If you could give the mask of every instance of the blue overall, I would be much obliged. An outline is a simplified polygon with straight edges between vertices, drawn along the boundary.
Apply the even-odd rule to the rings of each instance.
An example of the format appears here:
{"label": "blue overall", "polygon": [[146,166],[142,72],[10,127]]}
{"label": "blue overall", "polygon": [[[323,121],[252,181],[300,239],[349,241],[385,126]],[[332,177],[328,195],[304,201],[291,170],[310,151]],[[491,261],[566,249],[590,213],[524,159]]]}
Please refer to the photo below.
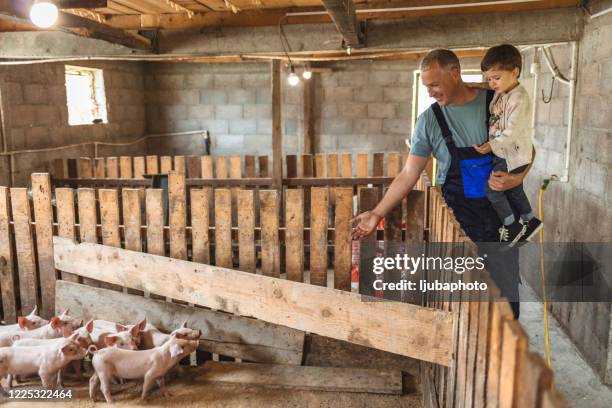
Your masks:
{"label": "blue overall", "polygon": [[[481,256],[487,254],[485,265],[504,296],[508,298],[516,318],[519,316],[519,300],[518,285],[520,281],[519,274],[518,249],[514,248],[500,252],[502,247],[499,243],[499,234],[498,230],[501,226],[501,221],[486,196],[485,188],[493,167],[493,154],[481,155],[472,147],[457,147],[452,137],[452,133],[437,102],[431,106],[435,116],[451,158],[450,164],[442,190],[442,194],[447,204],[452,210],[457,220],[468,237],[477,244]],[[493,95],[493,91],[488,91],[486,100],[487,108],[487,120],[482,125],[488,127],[489,105]]]}

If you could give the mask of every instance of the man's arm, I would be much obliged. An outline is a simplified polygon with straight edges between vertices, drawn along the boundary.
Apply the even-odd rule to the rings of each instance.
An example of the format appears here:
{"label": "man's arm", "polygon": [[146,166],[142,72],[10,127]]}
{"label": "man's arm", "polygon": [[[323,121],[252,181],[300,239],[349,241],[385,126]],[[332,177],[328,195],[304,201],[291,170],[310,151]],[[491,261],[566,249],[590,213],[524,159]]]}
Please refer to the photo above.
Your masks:
{"label": "man's arm", "polygon": [[499,191],[503,191],[511,189],[521,184],[532,166],[535,159],[536,153],[535,148],[533,148],[532,153],[532,158],[531,162],[523,172],[514,174],[500,171],[495,171],[491,173],[488,183],[492,190]]}
{"label": "man's arm", "polygon": [[414,186],[418,180],[426,166],[428,158],[414,155],[409,155],[405,166],[392,182],[387,192],[383,198],[373,210],[362,213],[351,220],[354,227],[352,234],[352,239],[358,239],[369,234],[374,231],[380,219],[400,203],[402,200]]}

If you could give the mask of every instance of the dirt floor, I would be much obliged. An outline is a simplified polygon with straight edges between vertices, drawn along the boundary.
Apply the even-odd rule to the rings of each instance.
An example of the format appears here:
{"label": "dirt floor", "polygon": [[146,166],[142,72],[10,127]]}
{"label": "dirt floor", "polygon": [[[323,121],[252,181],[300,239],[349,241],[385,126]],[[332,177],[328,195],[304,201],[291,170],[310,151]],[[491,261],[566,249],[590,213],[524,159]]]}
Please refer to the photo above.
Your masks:
{"label": "dirt floor", "polygon": [[[198,407],[377,407],[385,408],[390,407],[416,408],[422,405],[422,397],[418,380],[418,362],[408,358],[339,341],[318,336],[309,336],[306,347],[306,365],[319,366],[377,368],[394,368],[404,371],[404,395],[378,395],[374,394],[284,390],[242,385],[226,385],[210,383],[206,378],[206,367],[185,367],[181,375],[167,383],[167,387],[174,396],[168,400],[162,397],[156,387],[146,402],[139,401],[143,381],[134,381],[121,385],[113,385],[113,397],[117,405]],[[74,398],[71,402],[36,402],[37,407],[54,406],[87,407],[103,404],[103,396],[99,394],[97,404],[90,401],[88,395],[88,383],[86,379],[80,382],[67,379],[64,386],[73,390]],[[0,404],[6,407],[24,407],[23,402],[11,402],[0,397]],[[21,387],[40,386],[40,382],[36,380]]]}

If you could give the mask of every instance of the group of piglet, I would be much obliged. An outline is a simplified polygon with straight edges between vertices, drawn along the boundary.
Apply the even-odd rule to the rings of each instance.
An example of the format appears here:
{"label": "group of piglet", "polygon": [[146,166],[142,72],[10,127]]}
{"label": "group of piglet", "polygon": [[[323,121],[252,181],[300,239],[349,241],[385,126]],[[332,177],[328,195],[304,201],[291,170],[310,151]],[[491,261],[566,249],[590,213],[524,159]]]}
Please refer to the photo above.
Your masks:
{"label": "group of piglet", "polygon": [[[62,371],[68,367],[72,367],[77,377],[81,377],[81,362],[89,353],[93,356],[91,361],[94,372],[89,381],[89,397],[95,401],[99,386],[107,402],[112,402],[110,387],[111,383],[128,379],[144,379],[142,398],[144,400],[153,383],[157,382],[163,396],[167,397],[171,396],[165,387],[165,374],[183,358],[196,350],[202,332],[187,328],[186,321],[181,327],[169,334],[164,333],[144,320],[134,325],[128,326],[103,320],[90,320],[83,326],[83,320],[73,318],[68,310],[47,320],[37,315],[37,308],[28,315],[19,317],[17,324],[0,326],[0,379],[7,378],[8,388],[12,387],[14,377],[39,374],[43,387],[54,388],[62,385]],[[6,395],[4,388],[0,385],[0,391]]]}

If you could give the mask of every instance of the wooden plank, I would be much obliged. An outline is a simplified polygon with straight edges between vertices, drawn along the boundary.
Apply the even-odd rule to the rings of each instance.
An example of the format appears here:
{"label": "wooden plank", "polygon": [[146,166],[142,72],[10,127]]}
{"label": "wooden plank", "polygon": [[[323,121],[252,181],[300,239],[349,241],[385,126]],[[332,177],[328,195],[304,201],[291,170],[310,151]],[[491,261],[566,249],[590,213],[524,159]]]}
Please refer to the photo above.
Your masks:
{"label": "wooden plank", "polygon": [[58,282],[56,294],[57,298],[56,307],[59,311],[68,307],[73,314],[86,320],[92,318],[116,321],[123,324],[133,324],[135,319],[146,316],[148,322],[164,332],[172,332],[186,320],[189,327],[202,332],[201,347],[207,351],[251,361],[271,363],[300,365],[302,361],[305,333],[300,331],[245,317],[172,303],[65,282]]}
{"label": "wooden plank", "polygon": [[144,174],[146,173],[145,160],[146,159],[142,156],[135,156],[137,157],[133,157],[133,165],[134,167],[133,178],[141,179],[144,178]]}
{"label": "wooden plank", "polygon": [[13,235],[10,228],[11,214],[10,190],[6,187],[0,186],[0,284],[2,304],[3,320],[8,324],[17,322],[17,308],[16,297],[17,292],[16,281],[14,266]]}
{"label": "wooden plank", "polygon": [[541,406],[543,395],[545,391],[551,389],[552,385],[553,374],[551,370],[547,368],[545,363],[541,356],[535,352],[528,352],[523,355],[522,369],[517,379],[518,381],[515,391],[514,401],[516,407],[525,408],[537,408]]}
{"label": "wooden plank", "polygon": [[398,152],[391,152],[388,154],[387,161],[387,175],[391,177],[394,177],[398,175],[401,169],[400,162],[400,153]]}
{"label": "wooden plank", "polygon": [[159,173],[159,169],[158,156],[154,155],[149,155],[147,156],[146,157],[146,173],[149,174],[157,174]]}
{"label": "wooden plank", "polygon": [[314,174],[313,169],[313,156],[310,154],[305,154],[301,155],[301,176],[305,178],[306,177],[313,177]]}
{"label": "wooden plank", "polygon": [[327,171],[327,166],[326,155],[322,153],[317,153],[315,156],[315,177],[319,178],[323,178],[328,176]]}
{"label": "wooden plank", "polygon": [[344,154],[342,154],[342,166],[341,177],[352,177],[353,173],[352,172],[352,154],[348,153]]}
{"label": "wooden plank", "polygon": [[206,179],[210,179],[214,178],[213,167],[213,160],[212,156],[201,156],[201,177]]}
{"label": "wooden plank", "polygon": [[490,328],[489,337],[489,352],[487,376],[487,407],[499,407],[500,385],[500,372],[502,353],[503,332],[502,331],[504,322],[513,318],[512,312],[508,303],[501,299],[496,299],[492,303]]}
{"label": "wooden plank", "polygon": [[269,177],[268,160],[268,156],[263,155],[265,156],[258,156],[259,172],[259,177],[261,178],[265,178]]}
{"label": "wooden plank", "polygon": [[286,177],[288,178],[292,178],[297,177],[297,155],[286,155]]}
{"label": "wooden plank", "polygon": [[310,283],[316,285],[327,286],[327,266],[328,262],[327,249],[328,213],[329,199],[329,190],[325,187],[314,187],[311,192],[311,210],[310,214],[311,218],[310,227]]}
{"label": "wooden plank", "polygon": [[[113,283],[121,283],[136,290],[143,290],[203,306],[254,318],[308,332],[330,337],[444,365],[451,364],[451,330],[453,317],[450,313],[398,302],[365,302],[359,294],[212,266],[92,244],[79,244],[54,236],[55,265],[57,269]],[[277,192],[273,191],[268,195],[274,198]],[[167,284],[181,281],[181,285]]]}
{"label": "wooden plank", "polygon": [[100,217],[102,229],[102,244],[115,247],[121,247],[121,239],[119,229],[119,216],[118,193],[116,189],[100,189],[99,191]]}
{"label": "wooden plank", "polygon": [[215,202],[214,206],[215,216],[215,265],[222,267],[229,268],[233,267],[232,255],[231,218],[231,191],[228,189],[215,189],[214,194]]}
{"label": "wooden plank", "polygon": [[68,158],[70,159],[66,159],[67,165],[67,177],[70,178],[78,178],[77,171],[77,161],[76,159],[72,159]]}
{"label": "wooden plank", "polygon": [[141,252],[143,249],[141,232],[142,220],[142,215],[140,199],[140,189],[123,189],[122,192],[123,214],[125,248],[129,250]]}
{"label": "wooden plank", "polygon": [[95,190],[86,188],[82,188],[77,190],[79,222],[79,238],[81,242],[98,243],[96,228],[97,224],[97,218],[95,196]]}
{"label": "wooden plank", "polygon": [[318,149],[314,135],[314,117],[313,112],[314,108],[315,80],[314,79],[305,81],[303,87],[303,151],[308,154],[313,154]]}
{"label": "wooden plank", "polygon": [[484,406],[486,401],[486,394],[487,358],[489,351],[489,346],[488,339],[491,317],[490,313],[491,307],[490,297],[488,292],[482,294],[481,300],[479,304],[479,322],[477,346],[476,363],[474,378],[475,387],[474,394],[474,406]]}
{"label": "wooden plank", "polygon": [[373,156],[373,161],[372,176],[376,177],[383,176],[384,174],[384,153],[374,153]]}
{"label": "wooden plank", "polygon": [[283,135],[282,130],[282,99],[281,76],[281,61],[277,59],[273,59],[270,63],[271,88],[272,104],[272,172],[273,186],[279,191],[282,187],[282,157],[283,153],[282,144]]}
{"label": "wooden plank", "polygon": [[518,321],[514,320],[509,320],[503,323],[503,333],[502,354],[500,372],[500,387],[499,391],[500,403],[500,408],[506,408],[519,407],[514,400],[515,390],[518,395],[519,378],[522,372],[522,362],[527,349],[528,339]]}
{"label": "wooden plank", "polygon": [[542,398],[541,408],[565,408],[569,406],[560,392],[553,388],[544,391]]}
{"label": "wooden plank", "polygon": [[151,254],[163,256],[165,255],[164,235],[164,223],[163,200],[163,190],[159,189],[146,189],[146,213],[147,235],[147,252]]}
{"label": "wooden plank", "polygon": [[168,179],[169,213],[170,247],[170,257],[178,259],[187,259],[186,234],[186,198],[185,173],[178,171],[170,171]]}
{"label": "wooden plank", "polygon": [[107,157],[106,160],[106,178],[114,179],[119,178],[119,163],[117,158],[115,157]]}
{"label": "wooden plank", "polygon": [[[76,222],[76,216],[74,198],[74,191],[70,188],[55,188],[58,228],[58,236],[76,241],[76,230],[75,226]],[[73,282],[79,282],[78,276],[64,272],[63,272],[60,278]]]}
{"label": "wooden plank", "polygon": [[359,177],[368,177],[368,154],[366,153],[361,153],[357,154],[357,165],[356,176]]}
{"label": "wooden plank", "polygon": [[209,228],[210,221],[209,218],[209,203],[211,199],[212,189],[208,188],[202,189],[192,189],[190,194],[191,198],[191,213],[192,235],[192,257],[194,262],[210,264],[210,251]]}
{"label": "wooden plank", "polygon": [[67,160],[65,159],[55,159],[53,162],[53,174],[54,178],[67,178],[69,177],[68,173],[68,169]]}
{"label": "wooden plank", "polygon": [[246,155],[244,156],[245,164],[245,176],[248,178],[254,178],[256,177],[256,173],[255,156],[251,155]]}
{"label": "wooden plank", "polygon": [[174,159],[174,170],[183,174],[186,174],[186,164],[185,157],[183,156],[175,156]]}
{"label": "wooden plank", "polygon": [[[54,312],[54,295],[56,276],[56,272],[53,263],[53,250],[52,246],[53,226],[54,218],[52,204],[52,190],[50,177],[48,173],[33,173],[31,176],[32,188],[32,200],[34,209],[37,255],[42,307],[41,315],[47,318],[52,317]],[[89,163],[91,166],[91,159]]]}
{"label": "wooden plank", "polygon": [[119,166],[120,178],[125,179],[129,179],[133,178],[132,157],[128,156],[121,156],[119,159]]}
{"label": "wooden plank", "polygon": [[168,174],[171,170],[172,172],[172,157],[170,156],[161,156],[160,159],[160,173],[163,174]]}
{"label": "wooden plank", "polygon": [[[372,285],[374,281],[374,274],[371,272],[373,267],[372,261],[376,254],[376,234],[373,233],[365,237],[361,238],[359,242],[360,248],[359,279],[359,293],[370,296],[374,296],[374,290]],[[359,213],[371,210],[376,206],[379,201],[380,192],[378,188],[364,188],[359,189]]]}
{"label": "wooden plank", "polygon": [[256,272],[255,243],[255,194],[254,190],[239,190],[237,196],[238,231],[239,249],[239,269],[246,272]]}
{"label": "wooden plank", "polygon": [[349,291],[351,290],[351,253],[352,243],[350,235],[351,233],[351,225],[350,221],[353,216],[353,188],[336,188],[335,209],[335,217],[334,224],[335,228],[334,241],[334,288]]}
{"label": "wooden plank", "polygon": [[303,236],[304,230],[304,193],[303,189],[287,189],[285,192],[286,196],[285,211],[285,222],[286,226],[285,237],[286,254],[290,254],[286,258],[286,265],[287,279],[299,282],[304,282],[304,240]]}
{"label": "wooden plank", "polygon": [[260,220],[265,220],[265,222],[261,222],[261,268],[263,275],[276,277],[280,276],[280,257],[279,236],[278,232],[279,228],[279,202],[278,191],[274,190],[260,190]]}
{"label": "wooden plank", "polygon": [[197,377],[207,382],[226,384],[238,384],[269,388],[314,391],[345,392],[351,392],[402,395],[402,375],[400,370],[380,369],[354,368],[324,367],[288,365],[280,365],[245,363],[207,361],[203,367],[204,375]]}
{"label": "wooden plank", "polygon": [[105,159],[103,158],[95,158],[94,161],[94,177],[100,179],[104,179],[106,176],[106,166]]}
{"label": "wooden plank", "polygon": [[[480,309],[480,301],[479,294],[476,290],[469,292],[469,320],[468,335],[467,366],[466,389],[464,399],[466,406],[473,406],[474,404],[475,379],[476,363],[476,358],[479,335],[479,322],[482,317],[479,315]],[[475,279],[471,278],[468,280],[472,281]]]}
{"label": "wooden plank", "polygon": [[[403,255],[405,251],[402,236],[402,208],[401,203],[388,212],[385,217],[384,226],[384,256],[387,258],[394,258],[398,255]],[[384,273],[378,276],[385,282],[401,282],[401,270],[394,268],[392,269],[386,269]],[[388,290],[383,292],[383,298],[391,300],[400,301],[402,295],[401,291],[394,291]]]}
{"label": "wooden plank", "polygon": [[338,155],[336,154],[328,154],[327,157],[327,176],[330,177],[339,177],[339,166]]}
{"label": "wooden plank", "polygon": [[19,279],[19,292],[20,296],[22,313],[31,310],[39,304],[37,285],[38,278],[36,267],[35,249],[34,244],[31,227],[31,216],[30,203],[28,197],[28,193],[26,188],[10,188],[12,211],[12,218],[14,222],[15,246],[18,265]]}
{"label": "wooden plank", "polygon": [[82,157],[77,160],[77,174],[78,178],[92,178],[93,176],[93,167],[91,158],[86,157]]}
{"label": "wooden plank", "polygon": [[225,179],[228,177],[227,168],[227,161],[225,156],[218,156],[216,157],[216,161],[215,168],[216,174],[215,174],[217,179]]}
{"label": "wooden plank", "polygon": [[196,156],[191,156],[187,157],[187,178],[200,178],[201,176],[201,162],[200,157]]}

